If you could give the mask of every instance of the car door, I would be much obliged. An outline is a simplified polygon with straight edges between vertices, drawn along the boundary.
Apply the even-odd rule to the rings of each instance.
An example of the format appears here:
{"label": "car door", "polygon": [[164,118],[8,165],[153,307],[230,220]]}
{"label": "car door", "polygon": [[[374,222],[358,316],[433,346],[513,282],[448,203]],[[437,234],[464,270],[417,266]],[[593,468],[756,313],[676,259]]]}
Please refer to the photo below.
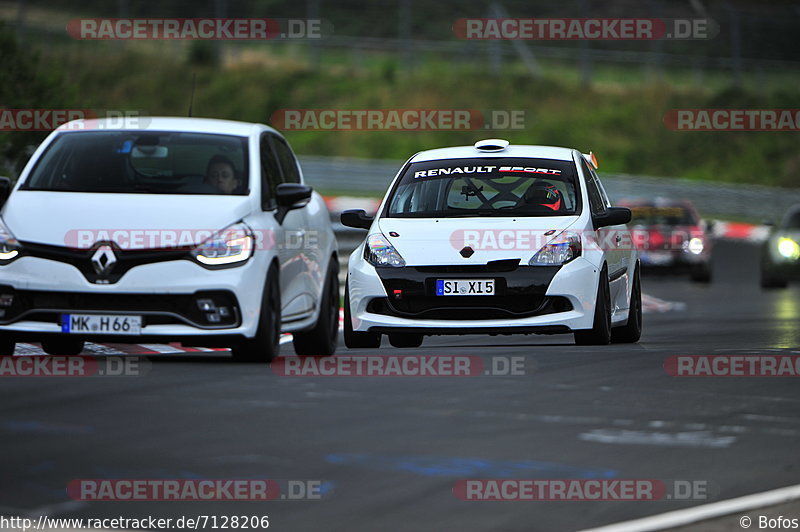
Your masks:
{"label": "car door", "polygon": [[[315,263],[308,253],[309,243],[311,239],[308,229],[309,225],[307,209],[303,207],[288,212],[281,225],[283,232],[283,240],[277,244],[282,267],[281,283],[285,285],[291,299],[286,302],[284,318],[285,322],[303,318],[314,309],[316,292],[310,271]],[[277,183],[300,183],[300,176],[297,162],[287,143],[277,135],[268,132],[267,137],[274,160],[278,175]]]}
{"label": "car door", "polygon": [[[628,229],[623,225],[600,228],[597,232],[597,241],[604,251],[608,268],[608,274],[610,285],[610,296],[612,307],[612,312],[619,308],[620,294],[625,293],[626,265],[627,260],[622,248],[625,239],[623,232]],[[581,156],[582,171],[586,177],[587,191],[592,217],[604,214],[610,206],[607,196],[595,173]]]}

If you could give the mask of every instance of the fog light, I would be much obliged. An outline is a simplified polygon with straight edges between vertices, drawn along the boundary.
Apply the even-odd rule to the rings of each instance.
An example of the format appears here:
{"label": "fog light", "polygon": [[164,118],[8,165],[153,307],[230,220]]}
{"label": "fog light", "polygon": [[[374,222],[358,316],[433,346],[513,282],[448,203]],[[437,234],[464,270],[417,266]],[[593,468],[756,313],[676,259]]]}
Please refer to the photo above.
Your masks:
{"label": "fog light", "polygon": [[213,300],[209,299],[198,299],[197,304],[199,309],[204,312],[216,312],[217,308]]}
{"label": "fog light", "polygon": [[228,308],[229,307],[219,307],[218,311],[218,315],[223,318],[228,317],[230,316],[230,312]]}
{"label": "fog light", "polygon": [[9,307],[13,304],[13,300],[14,298],[13,294],[0,294],[0,307]]}
{"label": "fog light", "polygon": [[221,319],[220,315],[215,313],[216,314],[209,314],[206,316],[208,321],[212,323],[218,323],[222,320]]}

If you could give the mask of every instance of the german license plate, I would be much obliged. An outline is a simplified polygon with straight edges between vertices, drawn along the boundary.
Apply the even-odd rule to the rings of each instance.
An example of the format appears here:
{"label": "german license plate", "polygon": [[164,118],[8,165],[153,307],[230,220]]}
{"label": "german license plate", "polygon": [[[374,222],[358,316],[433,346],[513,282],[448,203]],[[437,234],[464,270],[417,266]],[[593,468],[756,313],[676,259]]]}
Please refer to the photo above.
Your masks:
{"label": "german license plate", "polygon": [[440,279],[436,281],[436,296],[466,296],[481,295],[488,296],[495,295],[495,279]]}
{"label": "german license plate", "polygon": [[65,314],[61,316],[61,328],[64,333],[98,334],[141,335],[141,324],[142,320],[141,316],[119,315],[81,314]]}

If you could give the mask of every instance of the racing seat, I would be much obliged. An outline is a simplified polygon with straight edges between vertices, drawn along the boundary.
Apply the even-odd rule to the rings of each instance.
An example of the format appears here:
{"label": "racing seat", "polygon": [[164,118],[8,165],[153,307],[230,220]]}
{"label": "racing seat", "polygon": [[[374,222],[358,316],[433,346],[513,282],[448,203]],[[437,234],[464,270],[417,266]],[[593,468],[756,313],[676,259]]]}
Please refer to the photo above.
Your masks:
{"label": "racing seat", "polygon": [[515,207],[524,209],[534,207],[532,208],[542,207],[554,211],[564,211],[565,207],[562,193],[553,185],[544,181],[537,181],[530,186],[525,192]]}

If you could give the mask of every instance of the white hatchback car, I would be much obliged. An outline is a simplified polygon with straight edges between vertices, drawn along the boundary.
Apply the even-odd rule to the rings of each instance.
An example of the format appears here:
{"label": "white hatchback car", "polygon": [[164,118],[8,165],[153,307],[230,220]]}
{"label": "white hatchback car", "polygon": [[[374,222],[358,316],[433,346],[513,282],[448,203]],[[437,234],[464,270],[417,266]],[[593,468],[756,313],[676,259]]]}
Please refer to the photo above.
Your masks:
{"label": "white hatchback car", "polygon": [[72,122],[58,128],[37,148],[12,191],[7,177],[0,184],[0,354],[12,354],[17,341],[41,342],[47,354],[80,354],[85,341],[128,342],[180,342],[191,346],[232,347],[234,358],[245,361],[269,361],[278,353],[280,332],[293,332],[295,349],[299,355],[331,356],[337,346],[339,299],[337,247],[324,200],[303,183],[302,172],[287,141],[272,128],[258,124],[195,118],[138,118],[126,124],[97,120]]}
{"label": "white hatchback car", "polygon": [[610,342],[637,342],[641,333],[641,293],[638,256],[626,224],[631,218],[631,210],[612,206],[596,174],[596,158],[569,148],[515,145],[499,139],[491,139],[469,146],[438,149],[420,152],[407,161],[393,181],[374,219],[362,211],[344,211],[342,224],[369,230],[365,242],[350,255],[345,300],[345,344],[350,347],[379,347],[382,334],[387,334],[393,347],[419,347],[424,335],[458,334],[573,333],[577,344],[606,344]]}

